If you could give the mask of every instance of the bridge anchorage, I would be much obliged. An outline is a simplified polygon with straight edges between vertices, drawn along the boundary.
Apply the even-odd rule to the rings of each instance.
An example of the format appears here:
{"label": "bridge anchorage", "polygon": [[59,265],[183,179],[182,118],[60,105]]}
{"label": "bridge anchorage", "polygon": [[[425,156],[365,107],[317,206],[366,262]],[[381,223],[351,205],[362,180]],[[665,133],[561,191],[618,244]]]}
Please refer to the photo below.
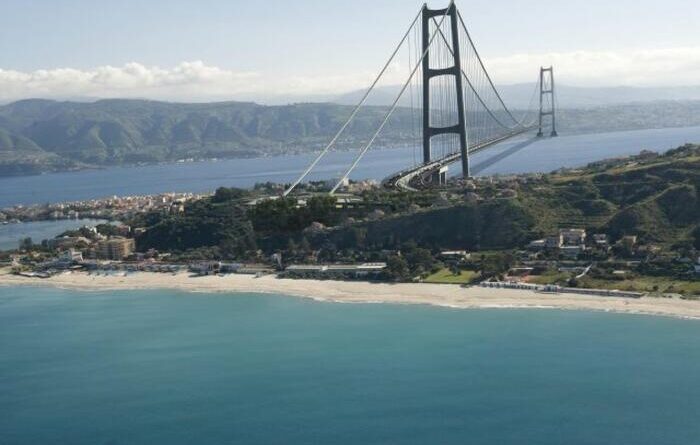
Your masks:
{"label": "bridge anchorage", "polygon": [[[524,110],[510,111],[494,84],[476,48],[454,0],[444,9],[430,9],[426,4],[421,8],[380,72],[335,135],[298,178],[284,191],[284,196],[290,194],[314,169],[329,151],[340,142],[347,145],[359,139],[362,143],[356,155],[329,193],[334,194],[346,183],[351,174],[375,142],[383,143],[382,138],[384,129],[391,129],[393,135],[400,135],[401,142],[413,148],[413,165],[383,180],[384,187],[411,190],[444,185],[447,181],[448,165],[460,161],[462,178],[471,177],[470,156],[506,140],[536,129],[541,136],[548,121],[551,126],[550,136],[556,136],[556,100],[552,67],[540,69],[539,78],[534,83],[529,105]],[[369,107],[366,102],[379,86],[396,88],[396,71],[399,66],[407,67],[407,73],[388,108]],[[375,113],[380,110],[381,122],[368,134],[359,137],[356,130],[363,125],[355,125],[358,115],[371,109]],[[539,92],[539,108],[536,100]]]}

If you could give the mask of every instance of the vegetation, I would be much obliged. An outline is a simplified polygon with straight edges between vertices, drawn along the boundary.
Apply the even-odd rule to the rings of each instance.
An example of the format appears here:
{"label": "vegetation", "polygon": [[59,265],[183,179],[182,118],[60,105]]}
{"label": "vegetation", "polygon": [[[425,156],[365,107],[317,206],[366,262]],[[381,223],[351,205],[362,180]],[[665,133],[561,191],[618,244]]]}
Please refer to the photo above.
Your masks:
{"label": "vegetation", "polygon": [[[149,215],[136,223],[151,223],[150,229],[137,239],[138,249],[143,250],[154,248],[163,251],[173,251],[177,252],[192,251],[193,257],[241,258],[257,249],[252,225],[241,202],[234,197],[245,195],[244,191],[235,191],[227,192],[222,190],[217,192],[213,197],[188,204],[183,214],[169,215]],[[209,252],[196,251],[203,248],[209,248]]]}
{"label": "vegetation", "polygon": [[635,276],[637,277],[628,278],[621,280],[610,280],[587,278],[582,279],[580,285],[584,287],[606,289],[613,289],[654,293],[675,293],[685,295],[700,295],[700,281],[696,280],[681,279],[669,277],[647,276]]}
{"label": "vegetation", "polygon": [[[298,104],[283,106],[263,106],[252,103],[230,102],[203,104],[186,104],[136,100],[102,100],[92,103],[59,102],[47,100],[24,100],[0,107],[0,175],[22,174],[53,170],[117,164],[212,158],[250,157],[299,152],[317,149],[340,127],[351,111],[351,107],[331,104]],[[367,107],[347,130],[337,145],[341,148],[363,134],[386,113],[386,107]],[[410,112],[399,109],[385,130],[383,144],[400,142],[410,130]]]}
{"label": "vegetation", "polygon": [[[584,278],[576,279],[574,274],[555,270],[539,270],[530,278],[533,282],[580,286],[620,287],[647,290],[654,287],[646,278],[653,277],[664,286],[697,293],[695,285],[687,286],[678,283],[691,281],[688,261],[695,261],[700,243],[700,203],[697,198],[700,181],[700,147],[688,145],[662,155],[643,153],[635,157],[594,163],[585,168],[541,176],[529,176],[479,182],[472,188],[455,185],[439,190],[411,193],[374,189],[356,196],[352,206],[327,195],[310,195],[297,198],[268,198],[251,205],[252,199],[260,196],[256,190],[219,189],[213,197],[188,204],[182,214],[148,215],[131,224],[149,229],[137,241],[140,249],[152,248],[192,258],[262,258],[280,252],[285,262],[387,262],[386,279],[400,281],[423,279],[432,282],[469,282],[478,274],[482,278],[502,278],[527,252],[521,251],[530,241],[556,233],[561,228],[584,228],[590,233],[607,233],[612,248],[608,250],[592,249],[581,256],[580,260],[598,264]],[[472,251],[471,259],[457,263],[440,260],[440,251],[454,249]],[[562,259],[557,252],[542,252],[541,259],[555,262]],[[627,262],[636,264],[628,275],[616,274],[616,268],[629,269]],[[635,236],[634,245],[622,238]]]}
{"label": "vegetation", "polygon": [[298,232],[309,227],[314,222],[325,225],[334,225],[338,223],[341,216],[340,212],[336,212],[336,199],[330,196],[324,195],[310,198],[304,206],[299,206],[296,198],[282,198],[274,200],[263,200],[250,211],[249,216],[256,231],[266,234]]}
{"label": "vegetation", "polygon": [[469,270],[460,270],[454,271],[444,267],[437,272],[430,275],[425,279],[423,281],[427,283],[444,284],[470,284],[480,278],[480,274],[477,272]]}
{"label": "vegetation", "polygon": [[[232,102],[201,104],[166,103],[157,101],[112,99],[88,103],[24,100],[0,107],[0,176],[27,174],[99,166],[194,159],[249,157],[304,152],[318,149],[330,139],[351,112],[351,106],[326,103],[311,103],[280,106],[263,106],[252,103]],[[558,124],[563,132],[576,133],[700,125],[700,101],[670,101],[563,110],[559,112]],[[376,127],[386,111],[386,106],[370,106],[365,108],[348,128],[336,145],[341,148],[356,144],[372,128]],[[413,130],[410,108],[399,107],[375,144],[381,146],[400,144],[412,138]]]}

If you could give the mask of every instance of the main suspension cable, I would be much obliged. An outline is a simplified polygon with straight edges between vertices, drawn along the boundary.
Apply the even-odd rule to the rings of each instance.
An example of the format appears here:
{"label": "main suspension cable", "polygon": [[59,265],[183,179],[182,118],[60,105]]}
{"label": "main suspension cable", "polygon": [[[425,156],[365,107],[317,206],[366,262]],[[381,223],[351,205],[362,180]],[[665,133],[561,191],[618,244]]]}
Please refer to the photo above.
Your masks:
{"label": "main suspension cable", "polygon": [[[514,129],[517,125],[517,120],[515,121],[516,125],[515,127],[511,127],[501,122],[484,101],[480,94],[476,90],[468,76],[464,71],[462,67],[459,67],[462,74],[477,98],[479,100],[486,110],[499,125],[506,129]],[[449,45],[445,36],[441,29],[438,28],[438,32],[441,36],[450,52],[454,56],[454,51]],[[510,114],[507,110],[506,111]]]}
{"label": "main suspension cable", "polygon": [[326,154],[335,143],[340,136],[349,125],[364,104],[371,93],[389,67],[413,28],[422,14],[422,8],[421,8],[390,57],[374,81],[365,93],[360,101],[356,106],[348,119],[323,150],[317,156],[302,174],[283,194],[285,197],[295,189],[315,167],[318,163]]}
{"label": "main suspension cable", "polygon": [[504,109],[513,120],[513,121],[518,122],[506,106],[501,96],[495,86],[486,68],[474,43],[459,10],[458,9],[457,14],[458,18],[462,26],[462,29],[465,33],[467,39],[477,59],[480,66],[497,97]]}
{"label": "main suspension cable", "polygon": [[[331,195],[335,193],[340,186],[341,186],[363,157],[384,127],[396,108],[401,97],[405,91],[410,81],[412,81],[413,77],[428,53],[431,45],[437,35],[437,31],[432,33],[432,35],[420,58],[413,69],[408,80],[403,85],[399,93],[393,102],[389,110],[386,114],[382,122],[367,144],[365,146],[358,155],[354,161],[330,192]],[[440,21],[438,28],[438,32],[440,27],[449,13],[451,8],[454,7],[454,0],[451,0],[450,3]]]}

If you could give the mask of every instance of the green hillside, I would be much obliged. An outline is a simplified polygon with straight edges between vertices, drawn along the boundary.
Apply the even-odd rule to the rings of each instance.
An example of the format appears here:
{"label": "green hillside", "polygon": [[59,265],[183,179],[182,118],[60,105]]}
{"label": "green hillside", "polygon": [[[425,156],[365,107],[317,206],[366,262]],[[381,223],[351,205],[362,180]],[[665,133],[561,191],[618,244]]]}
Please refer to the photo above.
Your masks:
{"label": "green hillside", "polygon": [[[44,161],[48,170],[52,168],[51,156],[57,156],[69,164],[107,165],[167,161],[190,158],[247,157],[310,151],[321,147],[340,127],[351,111],[352,107],[329,104],[299,104],[284,106],[263,106],[251,103],[232,102],[201,104],[184,104],[137,100],[103,100],[92,103],[59,102],[43,100],[26,100],[0,107],[0,166],[30,159],[37,163]],[[387,109],[383,107],[368,107],[360,113],[338,143],[339,148],[367,137],[370,129],[375,127]],[[407,137],[412,130],[409,111],[397,109],[383,135],[386,139],[379,143],[397,142]]]}
{"label": "green hillside", "polygon": [[[322,148],[341,126],[352,111],[353,106],[328,103],[306,103],[281,106],[264,106],[253,103],[231,102],[193,104],[137,100],[112,99],[86,103],[31,99],[0,106],[0,176],[77,168],[194,159],[251,157],[308,152]],[[700,125],[700,101],[659,102],[590,108],[561,110],[557,120],[563,134]],[[387,106],[367,106],[362,110],[337,143],[337,149],[358,148],[379,124],[387,110]],[[411,109],[398,107],[376,142],[376,146],[388,146],[414,141],[418,130],[413,123]],[[470,122],[480,122],[480,116],[470,116]]]}
{"label": "green hillside", "polygon": [[[368,253],[401,248],[408,243],[435,251],[441,249],[496,250],[520,248],[532,240],[555,233],[561,228],[585,228],[591,233],[606,233],[613,243],[625,235],[636,235],[641,243],[654,245],[666,252],[682,251],[700,247],[700,203],[697,198],[700,181],[700,147],[689,145],[661,155],[647,153],[628,159],[600,162],[579,170],[547,175],[540,178],[522,177],[481,184],[476,190],[477,199],[459,188],[412,193],[379,190],[363,193],[361,206],[348,209],[336,208],[319,196],[303,207],[297,207],[295,200],[265,201],[246,212],[242,203],[255,192],[240,191],[201,203],[189,207],[183,215],[156,219],[141,242],[144,247],[182,250],[217,247],[226,242],[230,246],[235,236],[228,228],[246,227],[246,243],[236,243],[238,255],[243,244],[255,245],[268,253],[287,249],[290,241],[330,252],[349,251]],[[313,222],[321,223],[327,229],[312,231],[307,230]],[[184,233],[201,233],[207,236],[190,236],[185,246],[179,239],[185,239]],[[232,208],[222,214],[219,209],[223,201]]]}

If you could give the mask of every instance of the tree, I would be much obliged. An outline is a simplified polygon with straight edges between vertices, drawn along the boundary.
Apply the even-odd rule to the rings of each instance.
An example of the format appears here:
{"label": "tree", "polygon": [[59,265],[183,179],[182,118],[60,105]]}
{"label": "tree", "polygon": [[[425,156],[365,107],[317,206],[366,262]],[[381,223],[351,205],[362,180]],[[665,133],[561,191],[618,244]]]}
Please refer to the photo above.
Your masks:
{"label": "tree", "polygon": [[298,248],[297,244],[295,243],[293,239],[290,238],[288,241],[287,247],[286,249],[289,256],[294,256],[297,254]]}
{"label": "tree", "polygon": [[405,257],[411,271],[414,275],[419,275],[425,272],[430,272],[433,268],[435,261],[430,250],[422,248],[411,248],[405,252]]}
{"label": "tree", "polygon": [[248,193],[244,190],[235,188],[220,187],[216,190],[212,200],[215,203],[220,203],[242,198]]}
{"label": "tree", "polygon": [[[95,227],[97,232],[102,235],[109,236],[114,236],[119,234],[116,226],[112,224],[99,224]],[[79,236],[84,236],[82,228],[79,231]],[[86,230],[88,233],[90,232]]]}
{"label": "tree", "polygon": [[486,277],[493,277],[504,273],[508,271],[512,265],[514,261],[512,254],[508,253],[498,253],[491,255],[483,256],[481,267],[482,275]]}
{"label": "tree", "polygon": [[362,248],[365,246],[365,242],[367,234],[366,228],[351,227],[350,232],[350,246],[354,248]]}
{"label": "tree", "polygon": [[699,225],[693,230],[692,235],[694,239],[693,244],[696,249],[700,250],[700,225]]}
{"label": "tree", "polygon": [[388,278],[395,281],[399,281],[406,280],[410,278],[410,274],[409,267],[407,262],[402,256],[394,255],[395,256],[390,256],[387,260],[386,274]]}
{"label": "tree", "polygon": [[308,254],[311,250],[311,246],[307,238],[304,235],[301,240],[299,247],[299,250],[305,254]]}

